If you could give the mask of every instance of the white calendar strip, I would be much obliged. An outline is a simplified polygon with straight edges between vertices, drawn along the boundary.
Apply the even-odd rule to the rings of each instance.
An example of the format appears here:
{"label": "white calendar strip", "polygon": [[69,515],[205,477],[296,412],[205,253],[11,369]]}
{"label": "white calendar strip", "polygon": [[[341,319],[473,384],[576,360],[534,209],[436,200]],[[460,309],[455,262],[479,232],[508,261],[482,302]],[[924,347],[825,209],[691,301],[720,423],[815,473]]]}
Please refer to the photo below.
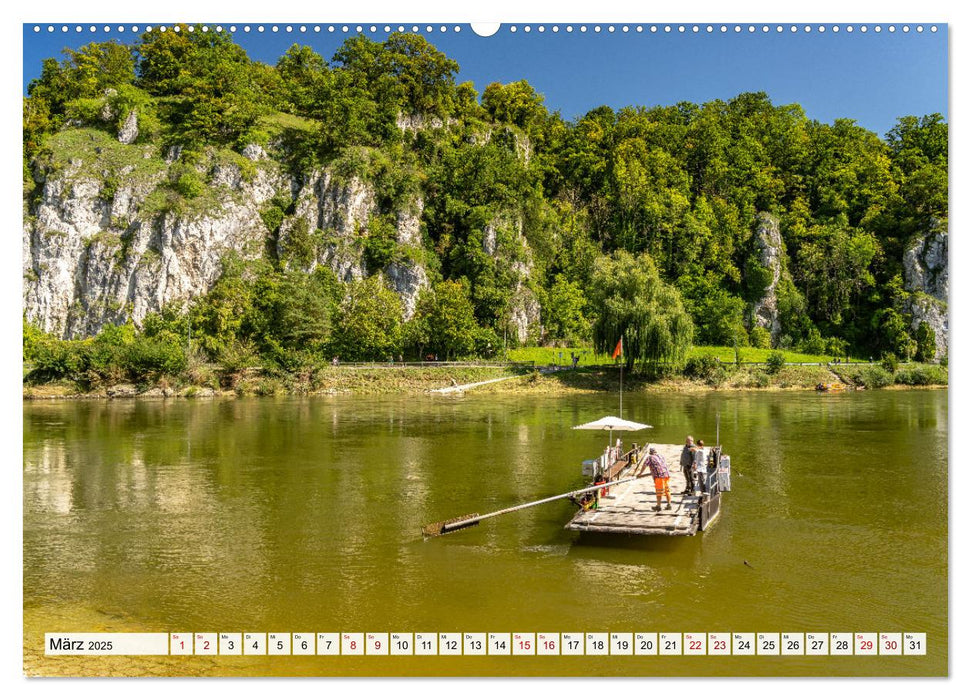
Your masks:
{"label": "white calendar strip", "polygon": [[166,633],[46,633],[45,638],[45,655],[89,655],[94,656],[117,655],[168,655],[170,635]]}
{"label": "white calendar strip", "polygon": [[45,655],[117,655],[348,656],[571,656],[804,656],[893,656],[926,655],[926,633],[902,632],[683,632],[477,632],[455,633],[416,632],[174,632],[166,633],[45,633]]}

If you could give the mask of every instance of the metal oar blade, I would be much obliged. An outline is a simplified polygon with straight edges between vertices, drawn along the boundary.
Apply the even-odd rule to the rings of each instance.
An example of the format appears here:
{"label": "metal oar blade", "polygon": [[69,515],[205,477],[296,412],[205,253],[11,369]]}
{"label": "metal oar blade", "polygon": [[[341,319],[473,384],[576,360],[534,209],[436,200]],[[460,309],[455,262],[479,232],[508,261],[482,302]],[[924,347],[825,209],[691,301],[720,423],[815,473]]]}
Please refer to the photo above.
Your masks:
{"label": "metal oar blade", "polygon": [[424,537],[431,537],[438,536],[452,532],[479,524],[479,513],[473,513],[467,515],[429,524],[422,527],[421,530]]}

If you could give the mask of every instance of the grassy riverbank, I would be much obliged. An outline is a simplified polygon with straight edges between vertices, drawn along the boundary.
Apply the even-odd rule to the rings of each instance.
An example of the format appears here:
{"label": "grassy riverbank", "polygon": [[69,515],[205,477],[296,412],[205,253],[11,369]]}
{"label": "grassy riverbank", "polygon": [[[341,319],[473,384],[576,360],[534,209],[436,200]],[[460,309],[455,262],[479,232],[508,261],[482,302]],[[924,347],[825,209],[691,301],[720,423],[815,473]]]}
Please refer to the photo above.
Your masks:
{"label": "grassy riverbank", "polygon": [[[737,348],[738,355],[736,359],[736,348],[729,346],[717,346],[695,345],[688,352],[688,359],[710,356],[717,358],[720,362],[764,363],[772,353],[781,353],[786,363],[826,363],[833,359],[832,355],[812,354],[791,350],[777,350],[747,346]],[[579,366],[590,366],[614,363],[609,354],[598,353],[589,347],[548,347],[530,346],[507,350],[506,355],[511,362],[534,362],[537,366],[552,364],[568,365],[571,361],[571,354],[580,355]],[[849,357],[850,362],[864,362],[865,358]]]}
{"label": "grassy riverbank", "polygon": [[[101,398],[197,398],[223,396],[424,394],[434,390],[505,377],[510,379],[473,388],[471,392],[494,394],[566,394],[580,392],[617,391],[620,371],[614,367],[586,367],[549,373],[523,368],[496,366],[461,366],[407,367],[403,366],[337,367],[326,366],[295,373],[278,373],[255,370],[231,373],[206,368],[181,377],[163,376],[147,382],[88,385],[74,381],[35,382],[25,379],[23,394],[24,399]],[[947,369],[941,366],[911,363],[900,367],[892,374],[881,367],[868,365],[786,366],[773,373],[758,365],[726,365],[716,368],[705,377],[689,377],[679,374],[657,377],[640,373],[625,373],[624,384],[626,392],[649,391],[693,392],[711,390],[812,390],[819,384],[844,383],[848,388],[874,389],[915,386],[947,386]]]}

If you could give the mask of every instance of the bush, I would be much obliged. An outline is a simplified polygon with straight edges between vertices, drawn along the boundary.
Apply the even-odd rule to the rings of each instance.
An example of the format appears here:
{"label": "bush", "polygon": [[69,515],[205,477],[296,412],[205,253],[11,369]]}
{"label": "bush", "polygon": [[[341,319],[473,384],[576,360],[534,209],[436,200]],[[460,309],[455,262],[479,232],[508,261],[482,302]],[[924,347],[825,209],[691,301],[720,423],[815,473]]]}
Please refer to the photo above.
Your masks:
{"label": "bush", "polygon": [[90,353],[90,369],[103,379],[114,382],[122,380],[125,373],[123,366],[123,355],[125,347],[135,340],[135,329],[130,323],[118,326],[110,325],[105,326],[93,340]]}
{"label": "bush", "polygon": [[172,186],[174,190],[187,199],[192,199],[201,195],[205,190],[205,185],[200,176],[196,171],[190,168],[184,168],[176,175]]}
{"label": "bush", "polygon": [[280,197],[274,197],[269,204],[263,207],[260,211],[261,218],[270,233],[276,233],[279,229],[285,217],[285,210],[287,203]]}
{"label": "bush", "polygon": [[282,382],[278,379],[274,377],[265,377],[258,382],[255,388],[256,395],[261,396],[274,396],[278,394],[285,393],[285,388]]}
{"label": "bush", "polygon": [[757,326],[750,331],[750,340],[751,344],[754,348],[767,349],[771,347],[771,334],[765,327]]}
{"label": "bush", "polygon": [[261,362],[258,354],[253,344],[248,342],[235,339],[225,346],[218,354],[218,361],[221,367],[227,372],[236,373],[251,367],[259,366]]}
{"label": "bush", "polygon": [[848,343],[843,339],[835,337],[832,337],[826,340],[826,354],[836,358],[841,358],[847,356]]}
{"label": "bush", "polygon": [[753,375],[752,382],[756,387],[763,388],[770,386],[770,379],[769,375],[762,371],[758,371]]}
{"label": "bush", "polygon": [[684,375],[690,378],[698,379],[706,381],[711,381],[717,374],[720,378],[724,378],[724,371],[718,357],[712,354],[703,354],[705,355],[695,356],[688,359],[685,365],[684,371]]}
{"label": "bush", "polygon": [[899,365],[898,357],[894,354],[886,351],[882,356],[880,361],[880,365],[885,371],[891,375],[895,374]]}
{"label": "bush", "polygon": [[42,380],[66,379],[78,380],[83,379],[90,367],[89,344],[82,341],[61,340],[52,338],[46,338],[36,344],[32,351],[34,366],[32,376]]}
{"label": "bush", "polygon": [[122,356],[122,365],[129,376],[134,380],[142,380],[154,375],[165,374],[176,375],[182,373],[187,367],[187,359],[183,347],[154,338],[139,336],[135,341],[125,347]]}
{"label": "bush", "polygon": [[917,365],[904,368],[897,371],[894,376],[894,381],[899,384],[915,386],[943,385],[948,383],[947,373],[942,367],[931,365]]}
{"label": "bush", "polygon": [[766,371],[770,374],[777,374],[785,365],[785,356],[782,352],[774,351],[767,356],[766,363]]}
{"label": "bush", "polygon": [[893,383],[893,375],[882,367],[876,366],[869,366],[862,369],[859,374],[857,380],[869,389],[875,389],[884,387]]}
{"label": "bush", "polygon": [[800,344],[801,351],[807,354],[818,355],[824,354],[826,347],[826,343],[817,329],[812,328],[807,335],[807,336]]}

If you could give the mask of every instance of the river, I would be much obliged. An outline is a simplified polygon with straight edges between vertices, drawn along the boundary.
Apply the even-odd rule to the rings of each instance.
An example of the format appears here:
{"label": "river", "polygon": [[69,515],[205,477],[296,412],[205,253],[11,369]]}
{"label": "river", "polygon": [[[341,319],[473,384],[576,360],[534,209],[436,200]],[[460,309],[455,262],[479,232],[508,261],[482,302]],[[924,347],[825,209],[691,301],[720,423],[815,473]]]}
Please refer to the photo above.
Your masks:
{"label": "river", "polygon": [[[690,539],[583,536],[563,529],[574,509],[566,500],[516,513],[450,535],[422,541],[422,523],[501,507],[581,487],[580,462],[602,451],[606,436],[570,427],[617,411],[616,395],[346,398],[342,397],[215,400],[26,402],[24,406],[24,648],[27,673],[134,675],[938,675],[947,674],[947,393],[938,389],[817,395],[813,392],[715,392],[693,395],[646,393],[625,396],[624,417],[654,425],[634,440],[681,443],[688,432],[712,444],[718,412],[723,449],[733,458],[733,487],[712,530]],[[106,631],[191,632],[659,632],[926,632],[927,656],[627,657],[43,657],[43,632]]]}

